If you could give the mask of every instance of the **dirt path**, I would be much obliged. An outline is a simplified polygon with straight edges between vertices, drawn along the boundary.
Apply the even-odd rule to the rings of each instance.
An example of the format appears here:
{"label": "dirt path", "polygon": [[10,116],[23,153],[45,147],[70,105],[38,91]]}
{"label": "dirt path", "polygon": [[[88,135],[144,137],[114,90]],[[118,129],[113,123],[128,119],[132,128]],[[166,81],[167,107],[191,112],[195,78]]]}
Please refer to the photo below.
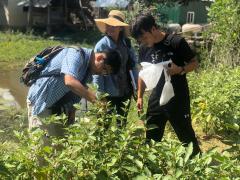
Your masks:
{"label": "dirt path", "polygon": [[231,146],[227,144],[223,143],[222,139],[223,138],[217,135],[207,135],[201,134],[197,136],[199,137],[198,138],[200,146],[202,151],[205,152],[215,147],[216,147],[216,148],[219,153],[223,152],[223,151],[228,149],[232,147]]}

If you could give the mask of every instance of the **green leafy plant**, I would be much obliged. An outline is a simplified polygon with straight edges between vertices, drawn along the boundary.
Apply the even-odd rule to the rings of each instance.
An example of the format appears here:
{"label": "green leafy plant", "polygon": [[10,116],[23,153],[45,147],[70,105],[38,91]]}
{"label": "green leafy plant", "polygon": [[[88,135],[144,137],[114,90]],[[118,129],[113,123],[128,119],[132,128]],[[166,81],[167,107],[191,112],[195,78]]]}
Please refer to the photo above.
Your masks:
{"label": "green leafy plant", "polygon": [[[26,128],[22,131],[14,131],[19,143],[9,144],[6,142],[0,145],[0,165],[1,169],[0,174],[0,179],[171,179],[175,178],[190,179],[201,179],[236,178],[240,176],[239,162],[226,155],[222,155],[213,150],[191,159],[192,147],[191,143],[186,149],[179,142],[166,137],[160,144],[153,141],[146,143],[144,134],[145,128],[141,125],[137,125],[135,120],[131,120],[125,128],[119,128],[116,123],[117,116],[113,114],[107,116],[106,111],[109,105],[100,103],[95,106],[84,116],[80,116],[75,124],[65,128],[65,135],[60,137],[45,136],[45,131],[38,129],[29,132]],[[45,123],[53,121],[63,123],[65,122],[66,117],[51,117],[43,121]]]}
{"label": "green leafy plant", "polygon": [[213,39],[212,43],[212,47],[209,56],[209,60],[215,64],[223,64],[228,65],[234,67],[238,66],[240,63],[240,34],[239,30],[240,26],[239,14],[240,10],[240,2],[237,0],[216,0],[209,9],[209,21],[211,25],[208,32],[208,37]]}
{"label": "green leafy plant", "polygon": [[206,133],[219,131],[229,131],[233,132],[238,133],[240,132],[239,125],[240,127],[240,106],[239,102],[240,96],[240,90],[239,92],[240,82],[239,77],[240,73],[240,69],[236,68],[232,69],[224,67],[219,68],[215,68],[210,71],[204,70],[199,73],[192,73],[190,77],[189,77],[192,102],[193,117],[195,121],[200,122],[204,122],[204,130]]}

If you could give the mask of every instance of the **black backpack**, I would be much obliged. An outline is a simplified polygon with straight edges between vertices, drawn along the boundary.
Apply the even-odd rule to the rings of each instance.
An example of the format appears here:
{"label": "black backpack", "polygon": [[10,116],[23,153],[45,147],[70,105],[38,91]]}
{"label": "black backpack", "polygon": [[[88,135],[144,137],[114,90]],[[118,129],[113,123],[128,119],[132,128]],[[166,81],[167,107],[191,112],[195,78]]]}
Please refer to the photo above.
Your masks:
{"label": "black backpack", "polygon": [[[35,56],[31,58],[28,62],[24,67],[22,71],[22,74],[20,78],[20,82],[25,84],[26,86],[30,86],[38,79],[42,77],[58,76],[61,74],[59,73],[50,74],[44,75],[40,75],[41,72],[50,61],[59,53],[66,47],[62,46],[52,46],[54,47],[49,47],[43,50]],[[80,51],[83,56],[83,58],[85,58],[85,54],[83,50],[80,48],[72,46],[72,48],[74,48]]]}
{"label": "black backpack", "polygon": [[39,77],[41,72],[48,63],[54,57],[61,51],[65,48],[61,46],[55,46],[53,47],[49,47],[43,50],[35,56],[30,59],[24,67],[22,71],[22,74],[20,78],[20,82],[25,84],[27,86],[31,86]]}

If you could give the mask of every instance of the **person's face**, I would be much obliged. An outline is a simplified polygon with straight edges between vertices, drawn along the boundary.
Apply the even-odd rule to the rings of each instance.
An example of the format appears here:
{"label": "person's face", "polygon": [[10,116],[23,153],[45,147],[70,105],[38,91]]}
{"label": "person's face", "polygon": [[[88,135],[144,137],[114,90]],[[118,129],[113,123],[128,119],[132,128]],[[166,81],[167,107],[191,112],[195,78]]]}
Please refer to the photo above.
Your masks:
{"label": "person's face", "polygon": [[95,63],[95,67],[94,74],[103,75],[108,75],[112,73],[112,69],[110,65],[105,64],[105,58],[106,58],[104,53],[98,53],[100,54],[96,54]]}
{"label": "person's face", "polygon": [[142,35],[136,40],[139,42],[143,45],[148,47],[152,47],[154,44],[156,40],[156,39],[153,33],[153,30],[150,31],[150,32],[142,30]]}
{"label": "person's face", "polygon": [[118,39],[120,31],[121,31],[122,27],[116,26],[114,26],[106,25],[106,34],[114,39]]}

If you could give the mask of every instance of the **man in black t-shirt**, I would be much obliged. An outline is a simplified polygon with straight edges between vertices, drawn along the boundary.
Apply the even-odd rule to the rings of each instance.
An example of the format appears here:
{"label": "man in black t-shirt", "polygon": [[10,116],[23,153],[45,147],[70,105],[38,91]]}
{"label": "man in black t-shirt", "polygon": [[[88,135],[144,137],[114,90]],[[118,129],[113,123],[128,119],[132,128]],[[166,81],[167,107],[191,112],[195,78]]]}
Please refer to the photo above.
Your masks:
{"label": "man in black t-shirt", "polygon": [[[194,53],[189,46],[185,39],[177,35],[167,34],[160,30],[156,24],[152,15],[140,15],[132,25],[132,36],[139,41],[142,45],[139,51],[139,60],[142,62],[146,62],[157,63],[172,60],[172,63],[168,65],[167,72],[171,77],[171,81],[175,95],[167,104],[160,106],[159,100],[161,96],[162,91],[165,80],[164,76],[161,76],[155,88],[153,89],[148,102],[147,115],[147,126],[154,124],[158,127],[156,128],[147,130],[146,135],[148,140],[152,139],[156,141],[161,141],[167,120],[169,120],[180,141],[187,145],[191,142],[193,143],[193,151],[192,156],[193,156],[201,152],[191,123],[190,104],[189,91],[186,77],[186,73],[190,72],[197,68],[198,64]],[[137,103],[138,111],[142,111],[143,105],[143,96],[146,86],[143,80],[139,76],[138,83],[138,98]]]}

